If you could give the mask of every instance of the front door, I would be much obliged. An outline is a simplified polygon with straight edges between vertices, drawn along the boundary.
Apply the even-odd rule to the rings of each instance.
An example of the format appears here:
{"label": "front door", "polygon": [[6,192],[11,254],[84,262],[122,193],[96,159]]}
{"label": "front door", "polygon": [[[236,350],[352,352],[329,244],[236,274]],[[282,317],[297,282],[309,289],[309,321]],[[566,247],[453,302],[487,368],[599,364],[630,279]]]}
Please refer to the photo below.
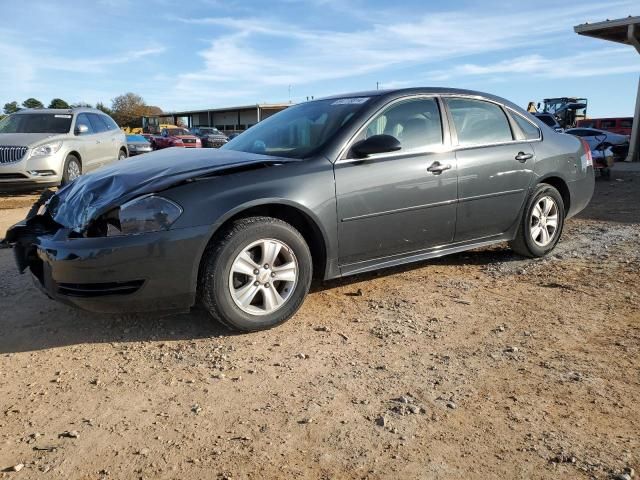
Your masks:
{"label": "front door", "polygon": [[444,129],[438,99],[428,97],[416,97],[411,99],[393,102],[372,120],[352,142],[356,142],[376,134],[391,134],[400,141],[402,148],[397,152],[372,155],[363,159],[350,158],[349,152],[335,164],[339,244],[339,262],[344,273],[360,270],[391,257],[404,255],[447,244],[453,240],[456,216],[457,185],[456,160],[448,145],[448,129]]}
{"label": "front door", "polygon": [[534,151],[527,139],[523,138],[522,132],[516,131],[517,125],[510,122],[506,113],[500,105],[488,101],[466,98],[448,98],[446,102],[454,124],[453,139],[457,138],[458,194],[459,198],[455,242],[484,239],[502,234],[509,230],[519,218],[519,214],[527,196],[533,173]]}

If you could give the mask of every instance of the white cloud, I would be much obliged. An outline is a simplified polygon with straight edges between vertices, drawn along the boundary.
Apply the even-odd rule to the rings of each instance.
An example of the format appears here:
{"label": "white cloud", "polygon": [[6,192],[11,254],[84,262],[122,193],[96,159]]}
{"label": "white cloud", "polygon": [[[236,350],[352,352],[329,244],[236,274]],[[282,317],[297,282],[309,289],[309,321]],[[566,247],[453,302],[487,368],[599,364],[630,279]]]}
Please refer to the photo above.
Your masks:
{"label": "white cloud", "polygon": [[[401,22],[358,23],[362,28],[349,31],[306,29],[292,24],[266,18],[205,17],[174,19],[184,23],[214,27],[216,36],[199,54],[203,60],[202,68],[178,75],[177,86],[182,91],[196,90],[215,83],[222,89],[230,85],[249,86],[256,90],[292,85],[318,84],[332,80],[355,77],[376,72],[387,72],[407,67],[414,67],[468,56],[545,46],[566,37],[572,26],[583,21],[587,15],[604,15],[612,5],[631,5],[624,1],[593,5],[557,7],[551,12],[546,8],[504,13],[488,9],[420,15]],[[538,68],[548,68],[555,60],[536,55],[520,56],[515,60],[526,73]],[[491,67],[507,73],[520,73],[511,60]],[[484,67],[469,64],[452,69],[457,73],[470,75]],[[400,78],[385,85],[398,85],[406,80]],[[333,0],[314,0],[329,5]],[[614,73],[621,68],[615,66],[608,71]],[[595,64],[585,71],[596,71]],[[452,74],[439,71],[440,77]],[[581,65],[589,63],[586,57]]]}
{"label": "white cloud", "polygon": [[508,74],[532,76],[543,78],[570,78],[589,77],[625,73],[640,72],[640,65],[637,61],[635,52],[628,48],[603,48],[596,50],[579,53],[573,55],[551,58],[537,54],[524,56],[520,56],[494,63],[481,65],[472,63],[458,65],[447,70],[432,71],[426,76],[426,80],[437,81],[442,81],[454,78],[473,76],[492,76]]}

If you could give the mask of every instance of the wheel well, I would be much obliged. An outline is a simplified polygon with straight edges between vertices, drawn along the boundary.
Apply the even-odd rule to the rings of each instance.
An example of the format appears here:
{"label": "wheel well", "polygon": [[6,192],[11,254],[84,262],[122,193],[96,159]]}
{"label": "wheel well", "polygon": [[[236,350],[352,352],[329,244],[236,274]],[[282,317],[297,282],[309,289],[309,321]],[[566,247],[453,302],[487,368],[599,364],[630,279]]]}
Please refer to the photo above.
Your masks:
{"label": "wheel well", "polygon": [[569,212],[570,206],[570,193],[567,185],[565,181],[558,177],[549,177],[544,179],[539,183],[545,183],[552,186],[558,190],[562,198],[564,204],[565,210],[565,214]]}
{"label": "wheel well", "polygon": [[80,155],[77,151],[72,151],[68,153],[67,156],[72,155],[77,158],[81,165],[82,165],[82,159]]}
{"label": "wheel well", "polygon": [[326,247],[323,236],[319,228],[316,224],[307,214],[296,208],[288,205],[276,204],[267,204],[249,208],[238,213],[226,221],[218,230],[219,233],[225,226],[238,219],[255,216],[265,216],[277,218],[288,223],[298,230],[304,238],[310,250],[313,262],[313,272],[314,278],[323,279],[326,267]]}

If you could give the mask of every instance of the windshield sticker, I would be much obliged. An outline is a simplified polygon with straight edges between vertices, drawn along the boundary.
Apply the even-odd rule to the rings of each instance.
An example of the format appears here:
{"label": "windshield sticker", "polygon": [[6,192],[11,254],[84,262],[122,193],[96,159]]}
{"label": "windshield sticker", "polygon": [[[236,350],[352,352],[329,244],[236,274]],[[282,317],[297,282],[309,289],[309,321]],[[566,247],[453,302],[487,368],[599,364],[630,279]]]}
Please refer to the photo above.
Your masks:
{"label": "windshield sticker", "polygon": [[337,105],[358,104],[362,104],[366,102],[371,97],[357,97],[353,98],[345,98],[339,99],[330,104],[332,105]]}
{"label": "windshield sticker", "polygon": [[56,118],[63,118],[68,119],[72,117],[71,115],[63,115],[58,114],[54,115],[55,117]]}

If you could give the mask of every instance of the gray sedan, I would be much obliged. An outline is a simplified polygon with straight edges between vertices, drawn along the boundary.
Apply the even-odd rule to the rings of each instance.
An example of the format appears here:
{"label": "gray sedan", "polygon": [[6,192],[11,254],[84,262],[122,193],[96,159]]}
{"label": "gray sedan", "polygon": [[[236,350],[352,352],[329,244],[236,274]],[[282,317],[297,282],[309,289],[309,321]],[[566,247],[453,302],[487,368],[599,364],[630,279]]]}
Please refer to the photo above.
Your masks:
{"label": "gray sedan", "polygon": [[136,134],[130,134],[126,136],[127,145],[130,156],[133,156],[145,153],[149,153],[153,150],[151,145],[149,141],[142,135]]}
{"label": "gray sedan", "polygon": [[50,297],[92,311],[111,312],[161,310],[187,310],[198,301],[217,319],[234,328],[247,331],[269,328],[290,318],[302,304],[313,278],[325,280],[431,258],[507,241],[518,254],[539,258],[553,250],[560,238],[565,220],[581,211],[590,201],[595,184],[589,144],[573,136],[557,133],[513,103],[491,95],[466,90],[417,88],[341,95],[295,105],[263,121],[219,149],[167,149],[98,170],[43,198],[44,208],[32,208],[33,215],[10,229],[6,241],[13,245],[20,270],[29,270]]}

